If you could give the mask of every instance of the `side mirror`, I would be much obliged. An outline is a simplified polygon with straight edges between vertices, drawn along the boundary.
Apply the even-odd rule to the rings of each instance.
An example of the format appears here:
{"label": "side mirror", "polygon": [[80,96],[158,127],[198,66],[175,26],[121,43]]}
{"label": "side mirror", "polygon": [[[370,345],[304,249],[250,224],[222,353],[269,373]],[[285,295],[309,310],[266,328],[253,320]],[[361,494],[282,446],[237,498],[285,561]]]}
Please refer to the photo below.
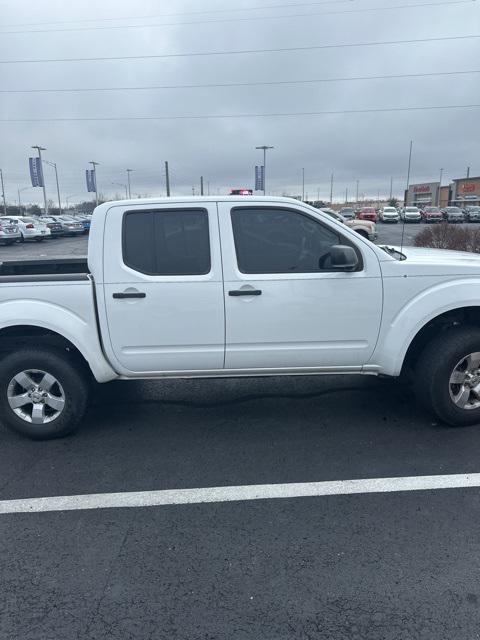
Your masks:
{"label": "side mirror", "polygon": [[331,265],[333,268],[345,271],[353,271],[358,267],[359,261],[356,251],[350,246],[342,245],[336,245],[331,247],[330,251]]}

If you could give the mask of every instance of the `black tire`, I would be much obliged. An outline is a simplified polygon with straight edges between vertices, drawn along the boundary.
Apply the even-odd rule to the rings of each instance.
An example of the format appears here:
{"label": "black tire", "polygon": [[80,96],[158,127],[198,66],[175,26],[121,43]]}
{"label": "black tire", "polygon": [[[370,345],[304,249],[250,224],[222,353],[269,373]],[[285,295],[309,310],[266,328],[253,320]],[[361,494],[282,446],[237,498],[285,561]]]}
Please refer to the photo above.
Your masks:
{"label": "black tire", "polygon": [[[0,421],[10,429],[32,439],[39,440],[63,437],[73,432],[78,426],[85,414],[87,408],[90,388],[90,380],[84,363],[62,350],[33,348],[22,349],[7,355],[0,360]],[[34,424],[18,416],[10,406],[7,395],[8,387],[14,376],[23,371],[39,370],[46,372],[55,377],[63,389],[65,403],[63,409],[56,419],[41,424]]]}
{"label": "black tire", "polygon": [[36,240],[34,241],[39,242],[41,242],[45,239],[42,237],[38,237],[34,239]]}
{"label": "black tire", "polygon": [[448,330],[430,342],[422,353],[415,368],[414,385],[418,401],[426,408],[447,424],[458,427],[471,425],[480,423],[480,408],[463,409],[456,405],[450,395],[450,378],[456,366],[463,358],[472,353],[480,351],[480,329],[473,327],[461,327]]}

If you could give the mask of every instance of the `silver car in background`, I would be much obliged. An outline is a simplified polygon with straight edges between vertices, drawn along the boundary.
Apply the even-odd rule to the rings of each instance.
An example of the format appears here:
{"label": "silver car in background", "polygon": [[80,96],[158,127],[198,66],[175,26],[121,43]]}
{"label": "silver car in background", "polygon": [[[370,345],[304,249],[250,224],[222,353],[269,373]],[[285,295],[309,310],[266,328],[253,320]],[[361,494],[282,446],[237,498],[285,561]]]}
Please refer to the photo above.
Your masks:
{"label": "silver car in background", "polygon": [[2,244],[9,245],[21,240],[21,234],[17,222],[13,219],[9,217],[0,217],[0,243]]}
{"label": "silver car in background", "polygon": [[459,207],[453,206],[442,209],[443,216],[446,221],[452,223],[462,223],[466,220],[463,211]]}
{"label": "silver car in background", "polygon": [[422,219],[421,213],[417,206],[406,206],[403,210],[401,216],[402,220],[406,223],[421,223]]}

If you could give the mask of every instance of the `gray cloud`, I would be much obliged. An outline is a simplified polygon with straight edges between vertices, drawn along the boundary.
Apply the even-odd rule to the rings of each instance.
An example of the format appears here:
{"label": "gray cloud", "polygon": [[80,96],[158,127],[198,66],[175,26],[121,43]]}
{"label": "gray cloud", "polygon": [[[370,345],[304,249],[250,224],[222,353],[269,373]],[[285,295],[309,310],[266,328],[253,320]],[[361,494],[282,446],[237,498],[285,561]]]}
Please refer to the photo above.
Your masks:
{"label": "gray cloud", "polygon": [[[268,189],[273,193],[300,193],[302,166],[306,175],[306,192],[312,197],[328,197],[330,174],[335,173],[335,195],[342,199],[346,187],[354,194],[357,178],[363,194],[387,193],[392,175],[396,194],[403,193],[409,140],[414,139],[412,181],[434,180],[443,166],[445,180],[464,175],[467,165],[478,175],[479,109],[273,118],[112,122],[0,123],[0,163],[5,175],[7,198],[14,201],[17,187],[29,186],[27,161],[32,143],[48,147],[45,157],[58,163],[62,193],[87,198],[83,173],[89,160],[99,160],[98,181],[100,190],[109,195],[122,191],[111,182],[125,183],[125,168],[134,168],[133,192],[143,194],[164,194],[163,160],[170,160],[173,193],[189,194],[202,173],[214,192],[226,193],[231,187],[252,186],[254,165],[262,159],[254,147],[263,143],[276,146],[269,156]],[[0,35],[0,60],[17,59],[127,55],[302,46],[306,45],[408,39],[474,34],[479,26],[479,2],[344,14],[193,24],[145,28]],[[480,42],[473,40],[233,56],[90,62],[34,65],[0,65],[1,89],[129,86],[266,81],[450,71],[480,69]],[[392,79],[296,85],[86,93],[0,94],[0,118],[103,117],[296,112],[480,103],[480,74],[460,76]],[[139,0],[133,5],[122,0],[86,1],[76,4],[50,0],[42,2],[8,0],[1,4],[1,29],[16,30],[9,25],[53,22],[206,10],[226,9],[222,0],[187,1],[171,0],[162,12],[155,1]],[[309,7],[299,1],[298,7],[255,10],[245,8],[262,4],[253,0],[236,0],[234,7],[246,9],[237,13],[174,16],[176,22],[253,16],[329,12],[411,3],[415,0],[353,0]],[[128,20],[127,24],[174,22],[173,18]],[[41,189],[23,192],[25,200],[41,202]],[[49,193],[54,196],[53,169],[44,167]],[[119,25],[120,21],[90,23],[94,26]]]}

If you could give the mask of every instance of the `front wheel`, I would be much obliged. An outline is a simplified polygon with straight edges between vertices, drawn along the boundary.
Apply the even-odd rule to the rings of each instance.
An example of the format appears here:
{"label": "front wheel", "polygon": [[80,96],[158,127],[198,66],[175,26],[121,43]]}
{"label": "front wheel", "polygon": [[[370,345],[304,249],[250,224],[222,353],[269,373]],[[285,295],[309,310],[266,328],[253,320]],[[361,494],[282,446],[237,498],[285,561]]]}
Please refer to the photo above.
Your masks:
{"label": "front wheel", "polygon": [[429,344],[419,358],[415,371],[415,389],[418,400],[443,421],[453,426],[466,426],[480,423],[480,329],[473,327],[452,328],[440,335]]}
{"label": "front wheel", "polygon": [[10,353],[0,361],[0,420],[8,428],[32,439],[48,439],[62,437],[75,430],[86,412],[89,393],[89,381],[82,362],[74,360],[66,351],[29,348]]}

